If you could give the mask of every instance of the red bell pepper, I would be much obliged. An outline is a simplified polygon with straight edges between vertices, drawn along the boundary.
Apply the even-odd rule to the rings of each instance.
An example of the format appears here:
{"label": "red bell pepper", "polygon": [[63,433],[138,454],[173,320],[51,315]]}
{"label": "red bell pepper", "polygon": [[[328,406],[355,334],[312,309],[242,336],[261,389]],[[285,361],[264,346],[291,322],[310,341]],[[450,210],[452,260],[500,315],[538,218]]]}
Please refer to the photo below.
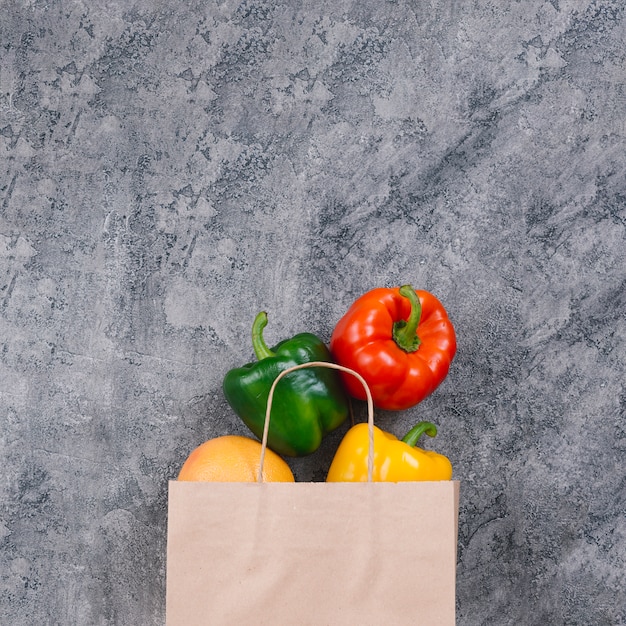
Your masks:
{"label": "red bell pepper", "polygon": [[[430,293],[421,290],[415,291],[409,284],[398,288],[377,288],[358,298],[334,328],[330,342],[330,350],[336,362],[361,374],[370,388],[374,403],[378,408],[388,410],[402,410],[417,404],[432,393],[448,374],[450,364],[456,352],[456,334],[442,303]],[[363,387],[354,377],[341,374],[346,388],[354,398],[365,399]]]}

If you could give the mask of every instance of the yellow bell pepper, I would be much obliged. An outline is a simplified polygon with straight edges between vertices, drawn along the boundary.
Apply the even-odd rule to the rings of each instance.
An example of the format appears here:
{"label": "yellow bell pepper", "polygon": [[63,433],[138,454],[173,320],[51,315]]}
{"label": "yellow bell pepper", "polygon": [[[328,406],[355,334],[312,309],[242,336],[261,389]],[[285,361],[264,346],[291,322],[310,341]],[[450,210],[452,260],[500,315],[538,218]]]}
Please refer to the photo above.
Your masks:
{"label": "yellow bell pepper", "polygon": [[[374,426],[374,460],[372,480],[380,482],[421,481],[433,481],[450,480],[452,476],[452,465],[448,458],[436,452],[414,447],[423,433],[433,437],[437,434],[437,427],[429,422],[419,422],[402,440]],[[362,482],[368,480],[369,431],[367,423],[359,423],[351,428],[344,437],[332,461],[326,480],[328,482]]]}

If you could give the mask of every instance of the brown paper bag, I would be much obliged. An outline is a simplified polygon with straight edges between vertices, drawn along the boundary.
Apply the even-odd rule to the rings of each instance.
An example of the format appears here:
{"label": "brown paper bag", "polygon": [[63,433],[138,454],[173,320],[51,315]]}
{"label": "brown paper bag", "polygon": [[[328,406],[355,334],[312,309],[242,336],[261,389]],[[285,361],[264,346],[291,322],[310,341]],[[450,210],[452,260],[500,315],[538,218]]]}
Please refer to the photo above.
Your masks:
{"label": "brown paper bag", "polygon": [[[266,624],[304,626],[367,625],[453,625],[455,621],[455,586],[459,491],[459,481],[382,483],[214,483],[170,481],[169,490],[166,609],[166,626],[197,626]],[[368,404],[369,420],[372,424],[371,400]]]}

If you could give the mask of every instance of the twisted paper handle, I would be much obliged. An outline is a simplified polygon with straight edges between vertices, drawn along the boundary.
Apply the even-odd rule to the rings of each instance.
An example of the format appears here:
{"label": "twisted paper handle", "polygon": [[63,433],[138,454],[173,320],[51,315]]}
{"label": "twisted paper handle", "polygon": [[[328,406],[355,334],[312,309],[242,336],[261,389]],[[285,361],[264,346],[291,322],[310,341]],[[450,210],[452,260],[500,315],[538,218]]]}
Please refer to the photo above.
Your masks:
{"label": "twisted paper handle", "polygon": [[374,450],[374,437],[373,402],[370,390],[364,378],[357,372],[349,368],[333,363],[322,361],[315,361],[293,366],[282,371],[273,382],[268,396],[262,440],[262,444],[259,469],[258,471],[257,482],[263,482],[263,468],[269,430],[271,408],[275,389],[278,382],[285,376],[294,371],[310,367],[323,367],[338,370],[356,377],[364,387],[367,399],[368,421],[369,440],[368,441],[368,482],[373,482]]}

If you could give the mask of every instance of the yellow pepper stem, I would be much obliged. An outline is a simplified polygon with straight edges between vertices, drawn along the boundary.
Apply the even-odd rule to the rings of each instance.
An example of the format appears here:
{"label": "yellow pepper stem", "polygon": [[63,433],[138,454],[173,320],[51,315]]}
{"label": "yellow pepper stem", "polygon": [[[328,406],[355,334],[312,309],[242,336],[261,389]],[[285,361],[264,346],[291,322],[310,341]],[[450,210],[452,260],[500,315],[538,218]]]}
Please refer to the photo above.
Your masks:
{"label": "yellow pepper stem", "polygon": [[430,437],[435,437],[437,434],[437,428],[432,422],[422,421],[417,424],[403,437],[402,441],[412,447],[415,447],[420,437],[424,434],[428,435]]}

